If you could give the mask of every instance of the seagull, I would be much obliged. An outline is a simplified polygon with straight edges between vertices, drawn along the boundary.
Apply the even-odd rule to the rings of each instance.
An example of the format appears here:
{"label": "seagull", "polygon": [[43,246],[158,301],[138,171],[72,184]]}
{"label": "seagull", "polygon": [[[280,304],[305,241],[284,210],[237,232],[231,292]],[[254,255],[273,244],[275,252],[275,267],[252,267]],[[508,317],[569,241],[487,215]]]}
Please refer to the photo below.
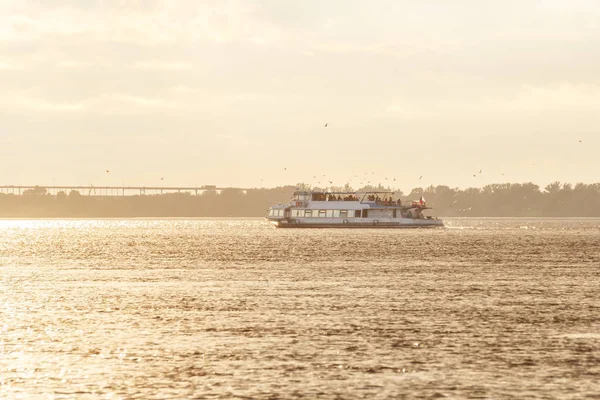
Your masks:
{"label": "seagull", "polygon": [[479,173],[482,173],[482,170],[480,168]]}
{"label": "seagull", "polygon": [[579,143],[582,143],[582,140],[579,140]]}
{"label": "seagull", "polygon": [[324,127],[328,127],[328,123],[325,123]]}
{"label": "seagull", "polygon": [[474,174],[473,177],[476,177],[476,174]]}
{"label": "seagull", "polygon": [[420,175],[419,180],[421,180],[423,176],[421,176]]}
{"label": "seagull", "polygon": [[287,170],[287,167],[284,167],[284,170]]}
{"label": "seagull", "polygon": [[328,182],[331,184],[333,184],[333,182],[331,181]]}
{"label": "seagull", "polygon": [[110,171],[108,170],[106,170],[106,173],[110,173]]}
{"label": "seagull", "polygon": [[164,177],[161,177],[161,181],[164,180]]}

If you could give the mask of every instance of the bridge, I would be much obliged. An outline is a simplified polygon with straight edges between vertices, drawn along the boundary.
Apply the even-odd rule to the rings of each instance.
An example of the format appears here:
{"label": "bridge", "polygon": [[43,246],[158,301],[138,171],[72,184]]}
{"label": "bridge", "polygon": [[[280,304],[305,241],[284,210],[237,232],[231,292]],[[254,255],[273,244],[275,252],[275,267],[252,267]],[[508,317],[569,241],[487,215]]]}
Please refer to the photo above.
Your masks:
{"label": "bridge", "polygon": [[211,185],[207,185],[191,187],[155,186],[98,186],[90,185],[86,186],[72,185],[63,186],[21,185],[0,185],[0,193],[19,195],[28,194],[45,194],[56,195],[61,192],[68,194],[75,191],[82,195],[97,196],[107,196],[146,195],[148,194],[153,195],[173,193],[187,193],[195,195],[201,194],[208,191],[213,191],[219,193],[227,189],[240,190],[246,193],[247,189],[235,188],[222,188]]}

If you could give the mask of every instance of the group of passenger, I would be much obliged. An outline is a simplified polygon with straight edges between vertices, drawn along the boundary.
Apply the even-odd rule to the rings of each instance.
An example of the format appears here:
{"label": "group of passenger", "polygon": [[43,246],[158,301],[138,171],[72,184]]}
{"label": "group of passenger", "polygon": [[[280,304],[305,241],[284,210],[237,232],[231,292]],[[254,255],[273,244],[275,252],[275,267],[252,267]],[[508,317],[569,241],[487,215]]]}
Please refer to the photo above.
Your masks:
{"label": "group of passenger", "polygon": [[334,194],[331,194],[327,197],[327,201],[358,201],[358,199],[356,196],[352,195],[347,195],[343,197],[339,195],[337,195],[337,198]]}
{"label": "group of passenger", "polygon": [[389,197],[384,197],[382,200],[379,196],[375,195],[370,195],[366,197],[369,201],[373,201],[377,204],[379,205],[390,206],[401,206],[401,203],[402,204],[400,199],[394,200],[391,196]]}
{"label": "group of passenger", "polygon": [[[314,193],[313,196],[313,201],[357,201],[359,200],[357,196],[350,194],[346,195],[343,197],[340,195],[320,193]],[[369,201],[377,202],[376,204],[388,206],[401,206],[401,199],[393,200],[391,196],[389,197],[385,197],[382,199],[378,196],[374,194],[366,196]]]}

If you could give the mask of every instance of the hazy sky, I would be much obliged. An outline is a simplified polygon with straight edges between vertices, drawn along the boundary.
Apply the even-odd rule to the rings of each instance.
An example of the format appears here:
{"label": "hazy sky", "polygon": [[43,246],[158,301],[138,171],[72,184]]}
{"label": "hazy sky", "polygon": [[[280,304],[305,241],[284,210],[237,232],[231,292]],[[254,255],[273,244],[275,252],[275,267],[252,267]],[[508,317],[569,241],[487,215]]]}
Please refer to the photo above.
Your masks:
{"label": "hazy sky", "polygon": [[420,185],[481,186],[491,182],[530,181],[543,185],[554,180],[590,183],[600,181],[600,3],[596,0],[483,1],[313,0],[293,1],[57,0],[0,0],[0,184],[189,185],[215,184],[246,187],[291,184],[301,181],[316,183],[312,176],[325,174],[334,184],[343,185],[351,176],[369,174],[373,180],[386,183],[395,177],[397,186],[405,190]]}

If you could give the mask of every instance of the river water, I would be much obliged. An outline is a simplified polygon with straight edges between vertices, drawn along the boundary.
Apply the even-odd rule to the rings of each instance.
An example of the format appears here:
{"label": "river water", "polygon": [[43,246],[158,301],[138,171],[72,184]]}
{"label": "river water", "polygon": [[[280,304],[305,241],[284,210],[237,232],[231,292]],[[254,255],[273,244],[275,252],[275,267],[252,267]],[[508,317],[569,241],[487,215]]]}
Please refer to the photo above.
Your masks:
{"label": "river water", "polygon": [[576,399],[600,395],[600,219],[448,219],[448,228],[432,230],[276,230],[261,220],[6,220],[0,222],[0,398],[76,398],[81,399],[158,398],[510,398]]}

